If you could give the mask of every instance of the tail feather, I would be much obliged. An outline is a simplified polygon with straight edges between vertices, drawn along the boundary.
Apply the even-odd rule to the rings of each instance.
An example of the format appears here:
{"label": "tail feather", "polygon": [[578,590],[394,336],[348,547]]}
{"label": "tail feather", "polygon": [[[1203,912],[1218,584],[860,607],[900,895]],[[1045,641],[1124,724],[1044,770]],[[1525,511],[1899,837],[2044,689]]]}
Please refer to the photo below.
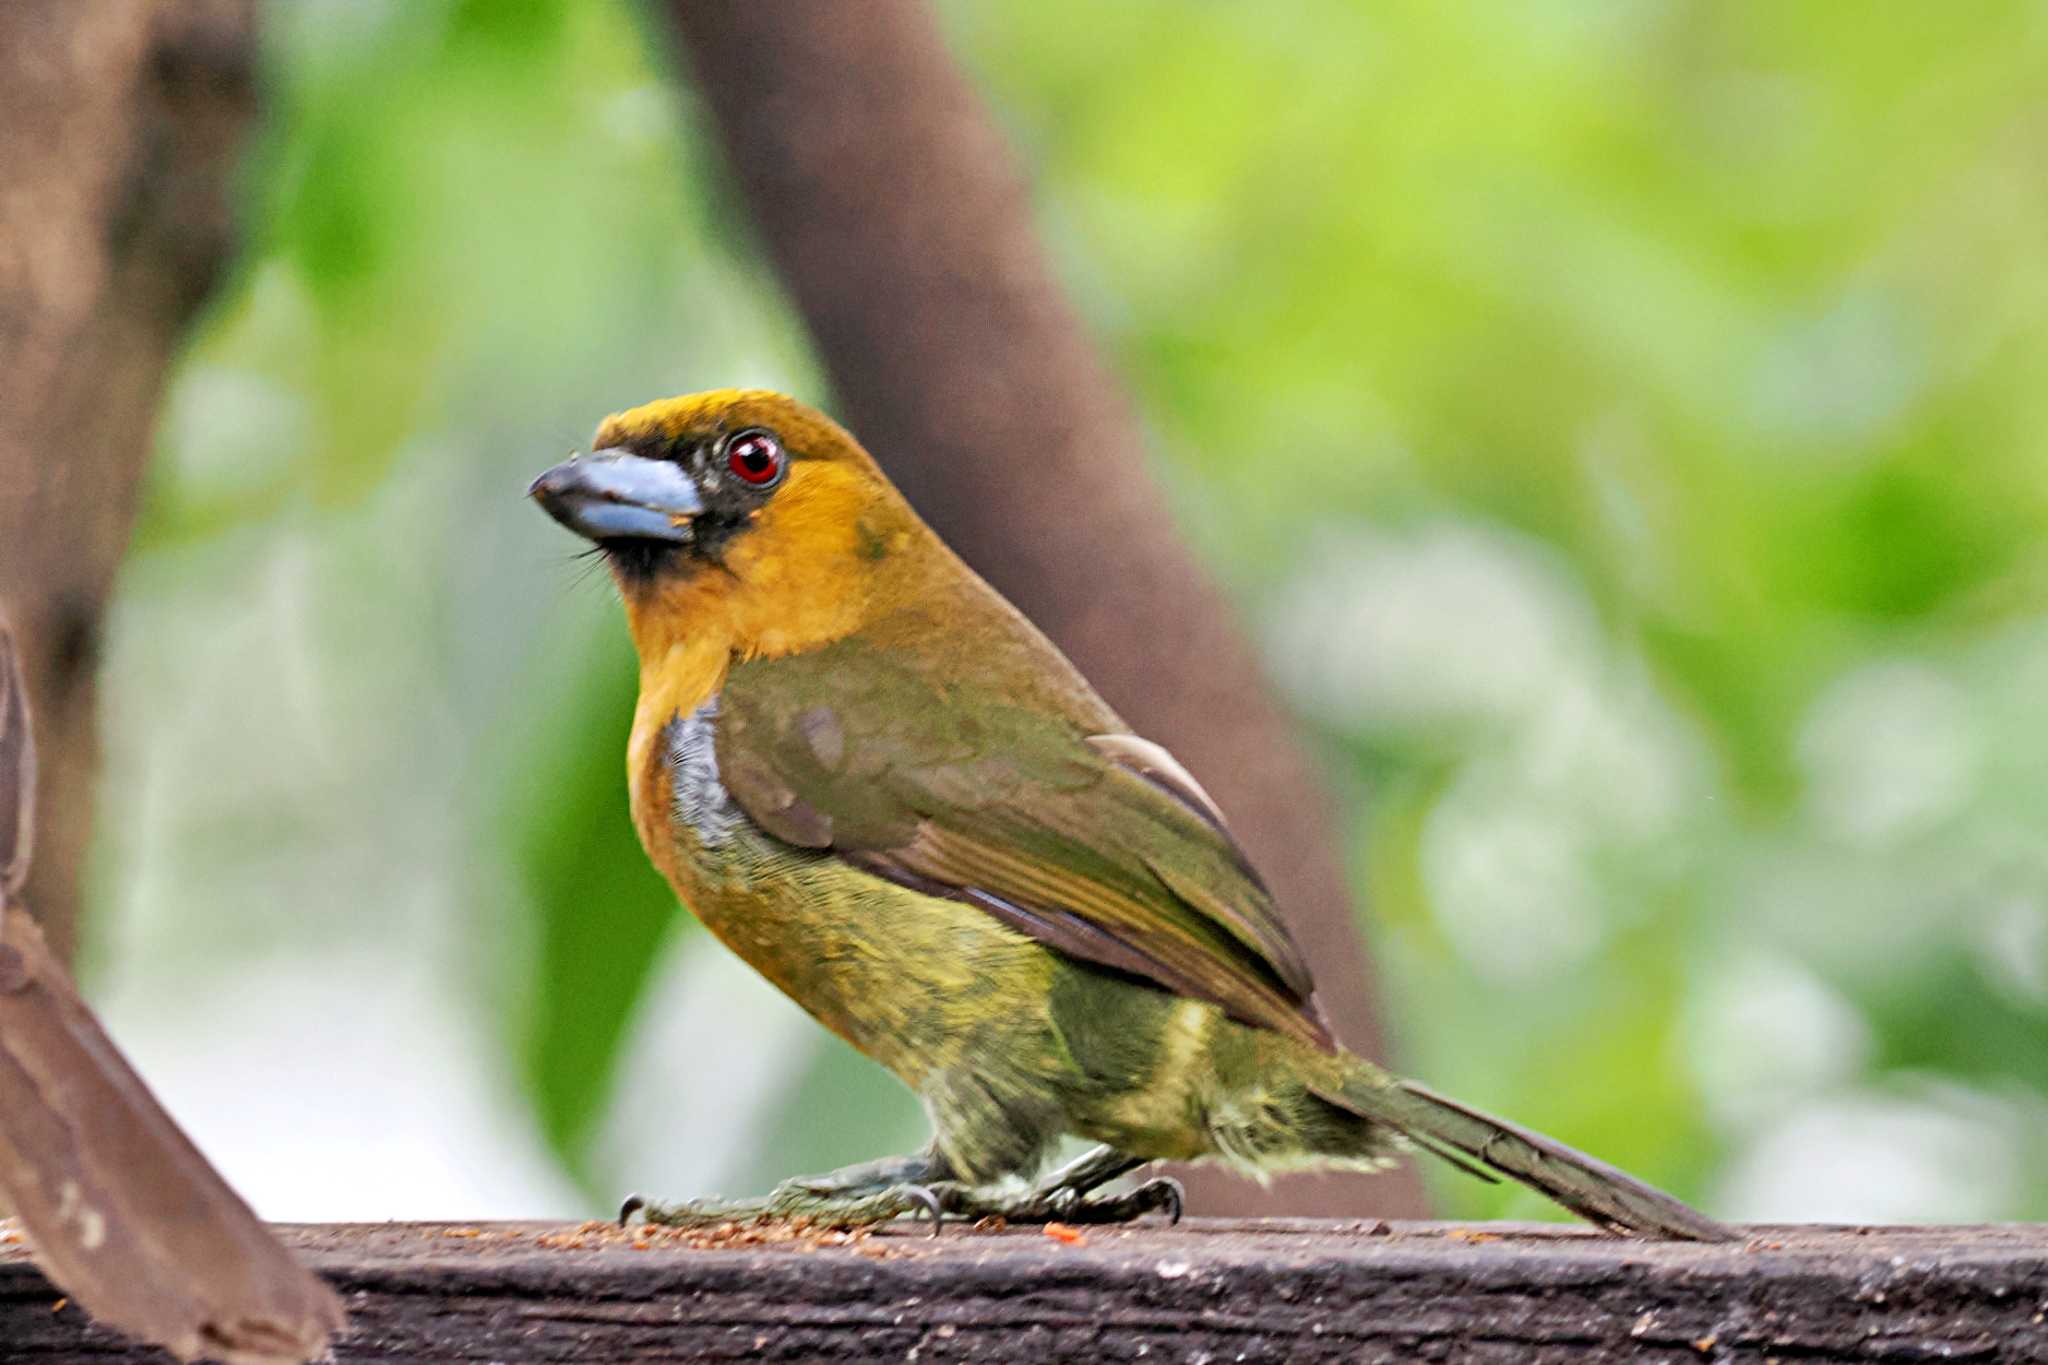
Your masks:
{"label": "tail feather", "polygon": [[1473,1168],[1452,1152],[1535,1189],[1588,1221],[1617,1231],[1672,1239],[1711,1242],[1737,1240],[1739,1233],[1619,1169],[1534,1132],[1447,1098],[1416,1082],[1393,1078],[1375,1072],[1328,1098],[1344,1108],[1397,1131],[1416,1145],[1469,1171]]}

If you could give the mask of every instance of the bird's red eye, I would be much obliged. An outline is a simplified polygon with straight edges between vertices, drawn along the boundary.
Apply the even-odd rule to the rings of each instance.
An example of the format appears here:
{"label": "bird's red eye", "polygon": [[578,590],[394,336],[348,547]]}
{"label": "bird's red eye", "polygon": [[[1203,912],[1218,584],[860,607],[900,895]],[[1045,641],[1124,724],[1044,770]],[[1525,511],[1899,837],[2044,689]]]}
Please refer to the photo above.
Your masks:
{"label": "bird's red eye", "polygon": [[748,431],[737,436],[728,443],[726,456],[729,469],[745,483],[759,487],[773,483],[782,474],[785,464],[785,453],[774,436],[764,431]]}

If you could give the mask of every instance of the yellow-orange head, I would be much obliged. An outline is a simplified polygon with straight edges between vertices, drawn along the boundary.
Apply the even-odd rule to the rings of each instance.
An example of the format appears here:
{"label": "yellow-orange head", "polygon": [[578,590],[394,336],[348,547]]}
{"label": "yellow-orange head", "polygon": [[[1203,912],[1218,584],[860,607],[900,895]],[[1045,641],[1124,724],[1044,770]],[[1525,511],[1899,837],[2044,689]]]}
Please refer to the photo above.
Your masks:
{"label": "yellow-orange head", "polygon": [[723,641],[736,657],[786,654],[841,639],[909,592],[936,540],[853,437],[824,414],[778,392],[724,389],[662,400],[607,417],[598,427],[591,451],[541,474],[530,492],[559,521],[603,550],[619,583],[643,664],[682,641]]}

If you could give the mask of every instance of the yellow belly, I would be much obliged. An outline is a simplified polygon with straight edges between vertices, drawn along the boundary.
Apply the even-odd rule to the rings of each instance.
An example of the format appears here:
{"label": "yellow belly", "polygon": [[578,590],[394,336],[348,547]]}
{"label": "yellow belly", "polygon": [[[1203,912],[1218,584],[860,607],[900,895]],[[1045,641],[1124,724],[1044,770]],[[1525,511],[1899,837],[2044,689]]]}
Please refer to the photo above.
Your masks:
{"label": "yellow belly", "polygon": [[972,1023],[994,1011],[1015,1021],[1019,1014],[1042,1015],[1051,961],[1043,948],[968,905],[910,891],[849,867],[832,856],[763,849],[761,836],[748,836],[742,855],[701,865],[676,883],[679,896],[723,943],[814,1016],[917,1089],[931,1070],[960,1061],[961,1042]]}

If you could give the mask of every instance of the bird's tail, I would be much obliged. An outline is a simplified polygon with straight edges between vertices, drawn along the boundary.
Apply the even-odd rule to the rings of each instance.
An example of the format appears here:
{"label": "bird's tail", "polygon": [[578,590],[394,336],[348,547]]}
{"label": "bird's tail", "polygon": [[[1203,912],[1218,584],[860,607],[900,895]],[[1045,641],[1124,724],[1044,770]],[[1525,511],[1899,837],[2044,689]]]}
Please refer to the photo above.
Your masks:
{"label": "bird's tail", "polygon": [[1532,1131],[1447,1098],[1418,1083],[1393,1077],[1362,1062],[1335,1094],[1321,1093],[1325,1101],[1400,1133],[1417,1146],[1487,1180],[1494,1171],[1533,1188],[1590,1222],[1619,1231],[1647,1236],[1707,1242],[1735,1240],[1739,1234],[1667,1194],[1610,1165]]}

